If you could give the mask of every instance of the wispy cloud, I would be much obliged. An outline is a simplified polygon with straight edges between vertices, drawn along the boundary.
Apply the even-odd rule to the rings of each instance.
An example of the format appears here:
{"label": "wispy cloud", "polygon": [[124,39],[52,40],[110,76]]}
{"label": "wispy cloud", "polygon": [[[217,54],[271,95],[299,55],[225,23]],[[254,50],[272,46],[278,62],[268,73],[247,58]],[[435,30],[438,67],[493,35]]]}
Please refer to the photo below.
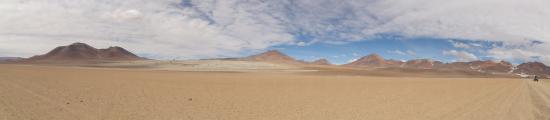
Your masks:
{"label": "wispy cloud", "polygon": [[531,43],[517,44],[509,44],[497,45],[487,51],[487,53],[491,58],[496,59],[504,60],[519,61],[523,62],[528,61],[535,61],[542,62],[546,64],[550,64],[550,55],[549,57],[550,47],[549,49],[550,44],[548,43],[544,43],[537,41],[532,41]]}
{"label": "wispy cloud", "polygon": [[446,55],[452,56],[456,58],[456,61],[463,62],[467,62],[471,61],[478,60],[477,56],[474,55],[474,54],[466,52],[466,51],[449,50],[447,51],[443,51],[443,54]]}
{"label": "wispy cloud", "polygon": [[401,55],[406,55],[415,56],[416,54],[417,53],[411,50],[402,51],[400,50],[394,50],[392,51],[388,51],[388,53],[391,53]]}
{"label": "wispy cloud", "polygon": [[360,58],[353,58],[355,59],[351,59],[345,62],[350,63],[358,60]]}

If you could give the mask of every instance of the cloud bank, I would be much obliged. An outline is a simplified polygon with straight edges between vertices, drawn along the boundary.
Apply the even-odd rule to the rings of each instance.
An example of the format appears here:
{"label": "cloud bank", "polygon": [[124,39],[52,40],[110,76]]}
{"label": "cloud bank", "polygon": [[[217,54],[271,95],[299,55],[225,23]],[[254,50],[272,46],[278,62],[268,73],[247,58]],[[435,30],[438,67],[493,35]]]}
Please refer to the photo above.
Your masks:
{"label": "cloud bank", "polygon": [[443,54],[446,55],[455,57],[457,62],[466,62],[478,60],[477,56],[476,56],[473,54],[468,52],[462,51],[453,50],[449,50],[447,51],[443,51]]}
{"label": "cloud bank", "polygon": [[[381,0],[204,0],[35,0],[2,0],[0,4],[0,55],[9,56],[28,56],[44,52],[57,45],[81,41],[97,46],[120,45],[142,54],[158,58],[195,58],[237,56],[247,51],[264,49],[278,45],[294,45],[301,46],[316,43],[330,43],[335,44],[372,39],[384,35],[395,35],[407,38],[424,37],[498,42],[503,44],[499,46],[493,46],[486,54],[496,59],[515,59],[543,61],[550,64],[549,54],[550,43],[550,1],[545,0]],[[532,41],[540,41],[539,45],[531,45]],[[473,47],[458,44],[457,47]]]}
{"label": "cloud bank", "polygon": [[388,51],[388,53],[391,53],[401,55],[406,55],[415,56],[416,54],[417,53],[411,50],[402,51],[400,50],[394,50],[392,51]]}

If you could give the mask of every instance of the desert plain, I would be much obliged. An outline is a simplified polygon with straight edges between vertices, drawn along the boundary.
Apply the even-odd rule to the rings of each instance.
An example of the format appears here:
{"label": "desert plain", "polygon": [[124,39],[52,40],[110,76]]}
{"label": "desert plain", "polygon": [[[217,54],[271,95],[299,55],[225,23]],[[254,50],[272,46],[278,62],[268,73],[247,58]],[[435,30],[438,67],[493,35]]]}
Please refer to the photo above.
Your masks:
{"label": "desert plain", "polygon": [[[535,83],[530,79],[511,77],[463,76],[452,76],[424,73],[416,73],[408,75],[390,74],[342,74],[353,70],[336,70],[328,68],[316,70],[259,63],[211,61],[206,64],[199,61],[192,61],[173,63],[164,61],[164,63],[146,62],[110,63],[91,66],[22,64],[0,64],[0,120],[546,120],[550,119],[550,81],[544,80]],[[219,66],[220,62],[226,66]]]}

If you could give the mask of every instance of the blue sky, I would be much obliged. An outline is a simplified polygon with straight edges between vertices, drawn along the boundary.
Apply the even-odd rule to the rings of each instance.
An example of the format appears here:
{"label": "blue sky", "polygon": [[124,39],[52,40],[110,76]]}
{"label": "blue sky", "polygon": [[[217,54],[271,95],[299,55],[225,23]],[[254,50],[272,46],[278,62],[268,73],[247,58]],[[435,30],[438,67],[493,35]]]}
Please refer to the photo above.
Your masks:
{"label": "blue sky", "polygon": [[455,50],[464,51],[470,51],[464,48],[456,47],[452,44],[460,43],[467,44],[471,44],[475,43],[484,45],[474,50],[471,50],[471,53],[479,57],[480,60],[486,60],[491,59],[483,57],[481,52],[477,51],[479,50],[488,49],[482,47],[485,46],[489,46],[496,43],[488,42],[472,42],[465,40],[454,40],[430,38],[403,38],[392,36],[387,37],[378,37],[380,38],[354,42],[339,44],[323,43],[319,43],[303,46],[289,45],[275,46],[270,48],[281,51],[297,59],[302,60],[310,61],[322,58],[324,58],[336,64],[343,64],[347,63],[351,60],[375,53],[380,55],[387,59],[400,60],[423,59],[431,59],[446,62],[455,62],[457,56],[449,55],[445,55],[443,51]]}

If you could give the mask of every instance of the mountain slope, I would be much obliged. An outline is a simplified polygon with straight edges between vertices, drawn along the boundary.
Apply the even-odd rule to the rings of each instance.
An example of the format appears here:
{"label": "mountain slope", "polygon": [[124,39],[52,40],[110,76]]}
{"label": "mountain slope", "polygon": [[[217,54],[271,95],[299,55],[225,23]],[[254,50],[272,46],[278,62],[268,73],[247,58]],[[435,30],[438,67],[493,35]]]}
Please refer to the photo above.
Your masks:
{"label": "mountain slope", "polygon": [[401,67],[409,68],[422,69],[433,69],[443,64],[443,63],[439,61],[435,61],[428,59],[416,59],[414,60],[410,60],[404,63],[405,64]]}
{"label": "mountain slope", "polygon": [[[370,55],[362,57],[359,59],[350,63],[344,65],[342,66],[353,67],[374,67],[372,68],[381,67],[386,67],[386,65],[389,65],[384,58],[377,54],[370,54]],[[398,63],[391,62],[391,64],[396,64]]]}
{"label": "mountain slope", "polygon": [[115,61],[122,60],[140,60],[144,59],[120,47],[112,47],[105,49],[97,49],[84,43],[74,43],[70,45],[57,47],[49,52],[43,55],[38,55],[30,58],[26,60],[31,61],[77,61],[98,60],[111,60]]}
{"label": "mountain slope", "polygon": [[548,77],[550,76],[550,67],[549,67],[542,63],[538,62],[526,62],[528,63],[523,63],[515,67],[517,68],[512,72],[519,74],[537,75],[539,76]]}
{"label": "mountain slope", "polygon": [[287,63],[292,64],[303,63],[297,61],[293,58],[276,50],[271,50],[266,52],[258,54],[243,58],[243,60],[258,61],[268,62],[281,63]]}

